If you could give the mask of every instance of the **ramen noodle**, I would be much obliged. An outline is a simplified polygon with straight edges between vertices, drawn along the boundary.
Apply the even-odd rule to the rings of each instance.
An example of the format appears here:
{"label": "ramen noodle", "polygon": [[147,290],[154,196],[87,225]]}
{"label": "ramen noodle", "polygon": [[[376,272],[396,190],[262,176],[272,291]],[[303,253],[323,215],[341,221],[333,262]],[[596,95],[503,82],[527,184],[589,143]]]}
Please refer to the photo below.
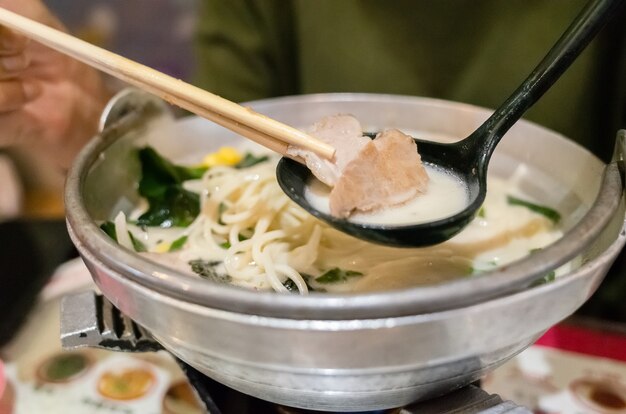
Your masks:
{"label": "ramen noodle", "polygon": [[[115,217],[113,237],[122,245],[166,266],[214,281],[252,289],[306,294],[312,291],[336,293],[363,292],[397,289],[439,283],[482,273],[519,259],[553,242],[563,235],[558,225],[559,214],[549,208],[537,205],[510,182],[490,176],[487,197],[475,220],[461,233],[445,243],[425,248],[397,248],[369,243],[337,231],[314,217],[292,202],[281,190],[276,181],[275,169],[278,158],[272,155],[264,156],[252,165],[242,167],[240,154],[234,149],[221,149],[222,153],[236,154],[227,162],[212,162],[206,171],[182,183],[184,190],[199,197],[199,211],[185,226],[175,226],[171,220],[161,227],[142,224],[139,218],[153,207],[146,204],[140,206],[127,217],[122,211]],[[219,151],[206,157],[214,160]],[[545,280],[553,278],[551,273]]]}

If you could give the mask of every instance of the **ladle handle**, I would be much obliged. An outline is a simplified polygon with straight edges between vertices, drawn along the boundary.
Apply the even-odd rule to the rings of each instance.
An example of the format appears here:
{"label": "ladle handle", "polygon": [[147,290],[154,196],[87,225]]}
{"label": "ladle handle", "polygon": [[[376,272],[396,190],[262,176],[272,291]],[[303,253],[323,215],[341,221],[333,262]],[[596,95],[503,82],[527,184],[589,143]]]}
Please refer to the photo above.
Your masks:
{"label": "ladle handle", "polygon": [[478,129],[467,138],[468,143],[477,150],[479,164],[486,165],[501,138],[522,116],[559,78],[590,42],[624,0],[590,0],[561,37],[523,83],[514,92]]}

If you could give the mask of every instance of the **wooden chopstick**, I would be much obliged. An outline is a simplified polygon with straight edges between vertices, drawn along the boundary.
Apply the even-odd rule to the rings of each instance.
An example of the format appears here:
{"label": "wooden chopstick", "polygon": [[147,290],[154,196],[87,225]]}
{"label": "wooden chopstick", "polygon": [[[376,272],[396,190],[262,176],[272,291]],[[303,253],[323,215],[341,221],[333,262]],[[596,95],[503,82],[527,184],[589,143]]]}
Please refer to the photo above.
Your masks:
{"label": "wooden chopstick", "polygon": [[303,132],[230,101],[153,69],[69,35],[4,9],[0,7],[0,24],[23,34],[32,39],[129,83],[139,87],[187,110],[209,119],[274,151],[286,155],[286,149],[289,144],[311,151],[327,159],[333,160],[335,151],[333,147]]}
{"label": "wooden chopstick", "polygon": [[304,158],[287,153],[287,149],[289,144],[276,140],[269,136],[258,131],[241,124],[236,124],[231,120],[209,111],[204,108],[193,105],[186,102],[182,102],[176,98],[170,103],[186,108],[200,116],[208,119],[218,124],[223,126],[240,135],[244,136],[265,147],[288,158],[290,158],[302,164],[306,165]]}
{"label": "wooden chopstick", "polygon": [[186,109],[202,117],[210,120],[240,135],[244,136],[261,145],[275,152],[304,164],[306,162],[300,157],[291,155],[286,152],[289,144],[277,140],[261,132],[248,127],[242,124],[239,124],[214,112],[212,112],[203,107],[198,106],[188,102],[181,98],[170,96],[165,96],[161,93],[150,86],[144,86],[142,89],[154,94],[160,94],[163,99],[170,103]]}

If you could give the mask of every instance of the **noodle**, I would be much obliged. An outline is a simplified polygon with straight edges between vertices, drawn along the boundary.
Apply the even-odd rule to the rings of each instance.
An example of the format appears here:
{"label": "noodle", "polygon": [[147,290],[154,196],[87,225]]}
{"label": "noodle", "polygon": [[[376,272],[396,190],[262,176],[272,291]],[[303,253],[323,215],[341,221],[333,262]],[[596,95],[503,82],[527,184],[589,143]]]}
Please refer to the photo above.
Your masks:
{"label": "noodle", "polygon": [[[150,258],[189,272],[190,261],[199,260],[215,263],[215,272],[229,278],[230,283],[247,288],[280,292],[297,291],[303,295],[310,291],[347,292],[391,289],[432,283],[467,276],[477,269],[489,270],[495,261],[489,251],[499,252],[510,244],[518,250],[506,256],[509,262],[519,258],[558,239],[562,235],[547,219],[523,208],[505,205],[497,197],[503,198],[510,188],[491,180],[486,207],[499,227],[491,229],[483,223],[473,223],[469,226],[483,227],[480,243],[470,237],[460,236],[440,245],[422,249],[409,249],[375,245],[341,233],[313,217],[287,198],[277,184],[275,176],[276,158],[247,168],[212,167],[198,180],[185,182],[185,188],[200,194],[200,214],[189,227],[167,229],[141,228],[127,222],[122,212],[115,219],[117,238],[122,246],[133,249],[128,230],[145,244]],[[187,237],[184,247],[178,252],[157,254],[159,243],[170,242],[182,236]],[[338,282],[323,280],[336,277]]]}

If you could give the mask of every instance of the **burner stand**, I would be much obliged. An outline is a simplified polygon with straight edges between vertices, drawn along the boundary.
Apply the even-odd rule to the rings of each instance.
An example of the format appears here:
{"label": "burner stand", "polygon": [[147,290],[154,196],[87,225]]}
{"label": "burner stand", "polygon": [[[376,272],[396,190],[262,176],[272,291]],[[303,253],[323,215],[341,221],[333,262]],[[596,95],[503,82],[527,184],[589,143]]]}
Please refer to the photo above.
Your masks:
{"label": "burner stand", "polygon": [[[163,350],[162,346],[151,337],[150,333],[123,314],[105,298],[92,292],[86,292],[66,296],[61,303],[61,342],[65,349],[92,347],[123,352],[151,352]],[[285,414],[312,414],[321,412],[281,406],[246,395],[216,382],[182,361],[178,360],[179,364],[199,398],[205,405],[207,414],[242,414],[249,413],[260,414],[264,413]],[[440,397],[401,408],[368,412],[374,414],[532,414],[532,412],[509,401],[504,401],[497,395],[490,395],[473,384]]]}

